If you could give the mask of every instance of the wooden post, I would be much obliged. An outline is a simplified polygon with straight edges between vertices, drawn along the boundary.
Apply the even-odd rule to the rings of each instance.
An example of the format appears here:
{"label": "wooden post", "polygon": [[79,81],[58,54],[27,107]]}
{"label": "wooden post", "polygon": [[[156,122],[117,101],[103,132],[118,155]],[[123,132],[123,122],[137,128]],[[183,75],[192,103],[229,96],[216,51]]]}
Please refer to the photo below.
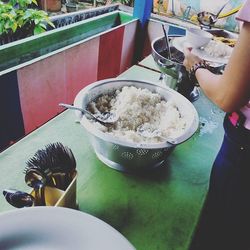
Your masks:
{"label": "wooden post", "polygon": [[146,36],[147,32],[146,33],[148,18],[149,20],[152,11],[153,5],[153,0],[135,0],[134,7],[133,17],[139,18],[139,24],[136,35],[135,51],[134,58],[134,63],[136,63],[142,59],[143,50]]}
{"label": "wooden post", "polygon": [[134,10],[133,15],[134,17],[139,18],[141,26],[144,27],[144,26],[149,18],[150,18],[151,12],[152,12],[153,0],[135,0],[134,6]]}

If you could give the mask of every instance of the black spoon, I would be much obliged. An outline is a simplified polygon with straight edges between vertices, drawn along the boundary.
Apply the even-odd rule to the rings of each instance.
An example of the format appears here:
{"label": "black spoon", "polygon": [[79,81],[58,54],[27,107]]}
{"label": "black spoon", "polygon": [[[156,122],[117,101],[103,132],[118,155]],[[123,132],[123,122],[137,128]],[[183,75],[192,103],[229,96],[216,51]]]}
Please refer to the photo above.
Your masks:
{"label": "black spoon", "polygon": [[166,43],[166,48],[168,56],[168,60],[169,58],[171,61],[172,55],[171,57],[171,52],[169,43],[168,30],[166,31],[164,24],[162,24],[162,26],[163,30]]}
{"label": "black spoon", "polygon": [[34,189],[35,193],[35,200],[36,206],[46,206],[45,195],[44,190],[46,182],[46,177],[38,170],[34,168],[29,168],[31,169],[27,169],[25,175],[25,180],[26,184]]}
{"label": "black spoon", "polygon": [[17,208],[30,207],[34,205],[35,201],[34,197],[31,195],[25,192],[14,189],[4,189],[3,192],[3,194],[8,203]]}

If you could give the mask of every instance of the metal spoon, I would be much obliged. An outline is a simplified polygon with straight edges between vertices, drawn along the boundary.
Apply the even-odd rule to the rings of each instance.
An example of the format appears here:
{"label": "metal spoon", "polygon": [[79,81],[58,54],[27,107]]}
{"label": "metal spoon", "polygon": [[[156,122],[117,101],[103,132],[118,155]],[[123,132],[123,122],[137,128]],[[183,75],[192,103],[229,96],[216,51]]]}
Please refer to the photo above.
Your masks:
{"label": "metal spoon", "polygon": [[215,21],[216,23],[219,17],[219,15],[221,12],[230,1],[230,0],[226,2],[220,9],[217,13],[218,14],[214,14],[206,11],[203,11],[197,14],[197,18],[199,23],[205,26],[209,26],[209,27],[215,24]]}
{"label": "metal spoon", "polygon": [[162,136],[160,131],[157,129],[146,128],[144,124],[143,124],[137,127],[137,133],[142,136],[146,138],[153,138],[158,137],[171,144],[175,144],[175,140],[171,138],[169,138]]}
{"label": "metal spoon", "polygon": [[3,192],[3,194],[8,203],[17,208],[30,207],[34,205],[35,201],[34,197],[31,195],[25,192],[14,189],[4,189]]}
{"label": "metal spoon", "polygon": [[31,169],[27,169],[25,175],[25,180],[26,184],[34,189],[35,193],[35,202],[37,206],[46,206],[45,196],[44,189],[46,181],[46,179],[40,171],[36,169],[30,168]]}
{"label": "metal spoon", "polygon": [[59,103],[59,106],[62,106],[69,109],[76,110],[80,111],[91,118],[100,123],[103,125],[111,125],[118,121],[118,116],[113,113],[107,112],[106,112],[99,114],[93,114],[87,110],[79,107],[75,107],[75,106],[69,104]]}
{"label": "metal spoon", "polygon": [[163,30],[166,43],[166,49],[168,53],[168,59],[172,60],[171,59],[172,57],[169,43],[169,39],[168,34],[169,26],[168,26],[166,31],[165,27],[163,23],[162,26]]}

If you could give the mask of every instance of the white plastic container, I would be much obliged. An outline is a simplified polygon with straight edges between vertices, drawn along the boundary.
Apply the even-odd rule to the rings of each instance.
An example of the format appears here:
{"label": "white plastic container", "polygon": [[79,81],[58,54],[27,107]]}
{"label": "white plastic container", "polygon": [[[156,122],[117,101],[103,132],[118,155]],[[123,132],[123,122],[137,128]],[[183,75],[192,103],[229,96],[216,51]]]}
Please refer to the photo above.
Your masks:
{"label": "white plastic container", "polygon": [[213,37],[214,36],[210,33],[201,29],[195,28],[187,28],[186,33],[186,41],[189,47],[189,45],[193,48],[198,48],[203,47],[209,43]]}

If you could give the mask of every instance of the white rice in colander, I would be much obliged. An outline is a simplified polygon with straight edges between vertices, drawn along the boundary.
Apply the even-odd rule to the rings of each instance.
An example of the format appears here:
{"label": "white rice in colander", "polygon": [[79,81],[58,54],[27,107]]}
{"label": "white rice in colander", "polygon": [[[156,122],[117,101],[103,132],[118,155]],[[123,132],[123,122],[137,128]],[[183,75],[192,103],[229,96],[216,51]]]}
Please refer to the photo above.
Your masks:
{"label": "white rice in colander", "polygon": [[229,57],[231,55],[233,48],[232,48],[229,46],[220,41],[216,41],[212,40],[204,47],[204,51],[209,55],[213,57]]}
{"label": "white rice in colander", "polygon": [[108,128],[97,122],[94,122],[95,126],[102,131],[110,134],[120,139],[131,142],[142,143],[155,143],[163,141],[165,140],[159,137],[149,138],[144,137],[138,134],[137,127],[142,125],[148,129],[154,131],[155,129],[159,130],[161,136],[168,138],[175,138],[183,134],[186,127],[187,121],[180,113],[174,101],[173,100],[167,101],[163,100],[159,94],[153,93],[147,89],[137,88],[133,86],[124,86],[121,90],[117,90],[113,96],[109,95],[103,95],[96,100],[90,103],[88,108],[91,112],[95,113],[109,111],[116,114],[119,118],[114,127]]}

